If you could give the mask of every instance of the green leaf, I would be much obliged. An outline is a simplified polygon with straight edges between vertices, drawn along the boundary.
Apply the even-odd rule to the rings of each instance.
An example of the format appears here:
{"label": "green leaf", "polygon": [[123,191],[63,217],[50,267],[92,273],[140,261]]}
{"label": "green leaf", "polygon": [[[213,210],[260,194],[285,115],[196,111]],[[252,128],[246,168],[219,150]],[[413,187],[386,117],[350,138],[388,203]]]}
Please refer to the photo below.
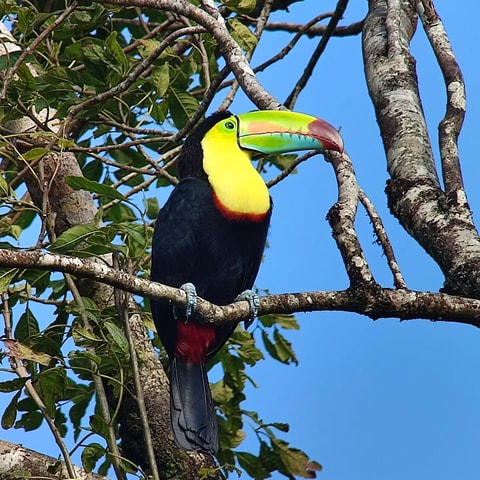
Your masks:
{"label": "green leaf", "polygon": [[[1,421],[1,425],[3,429],[8,429],[12,427],[15,423],[18,409],[18,400],[22,392],[19,390],[13,397],[7,406],[2,416]],[[27,379],[21,379],[25,381]]]}
{"label": "green leaf", "polygon": [[86,241],[87,238],[96,233],[100,231],[96,226],[92,225],[76,225],[67,230],[58,237],[56,241],[49,246],[49,250],[53,252],[60,253],[72,252],[80,243]]}
{"label": "green leaf", "polygon": [[271,477],[270,472],[263,466],[261,457],[252,454],[247,452],[235,452],[239,465],[243,468],[250,477],[256,480],[262,480]]}
{"label": "green leaf", "polygon": [[0,294],[7,292],[12,281],[16,276],[18,272],[18,269],[14,269],[10,268],[11,269],[0,269]]}
{"label": "green leaf", "polygon": [[285,329],[290,329],[299,330],[300,327],[294,315],[286,314],[273,314],[272,317],[273,321]]}
{"label": "green leaf", "polygon": [[158,198],[154,197],[155,198],[149,198],[145,200],[144,201],[146,212],[147,217],[152,220],[157,218],[160,209],[159,206]]}
{"label": "green leaf", "polygon": [[112,187],[83,177],[71,176],[67,176],[66,179],[68,185],[75,190],[84,190],[95,193],[112,198],[120,200],[125,201],[126,199],[119,191]]}
{"label": "green leaf", "polygon": [[23,154],[23,158],[28,161],[31,161],[36,160],[41,158],[45,155],[50,152],[50,150],[46,148],[40,147],[36,147],[29,150]]}
{"label": "green leaf", "polygon": [[[124,73],[128,70],[128,59],[120,45],[117,40],[118,31],[114,31],[106,38],[105,43],[107,54],[111,56],[116,64],[121,67],[121,71]],[[114,69],[116,66],[114,64]]]}
{"label": "green leaf", "polygon": [[89,420],[90,426],[93,432],[94,432],[106,439],[110,438],[109,437],[109,428],[107,423],[104,418],[99,415],[91,415]]}
{"label": "green leaf", "polygon": [[264,359],[264,356],[260,349],[256,347],[254,339],[250,333],[244,330],[240,329],[236,329],[234,333],[231,337],[231,342],[235,344],[239,345],[239,347],[236,351],[240,358],[244,361],[251,366],[255,365],[258,361]]}
{"label": "green leaf", "polygon": [[183,128],[189,120],[198,109],[198,102],[196,98],[186,92],[179,91],[174,89],[169,89],[168,101],[169,107],[175,127],[179,129]]}
{"label": "green leaf", "polygon": [[72,336],[74,340],[75,344],[81,347],[93,347],[103,342],[101,339],[94,335],[91,331],[86,329],[82,327],[77,326],[72,329]]}
{"label": "green leaf", "polygon": [[114,223],[118,223],[128,221],[133,221],[138,219],[132,209],[128,206],[122,203],[119,203],[108,209],[105,213],[104,218],[106,221],[110,221]]}
{"label": "green leaf", "polygon": [[124,354],[128,357],[129,355],[129,351],[128,342],[122,330],[112,322],[106,321],[104,325],[108,332],[109,343],[111,341],[111,346],[115,346]]}
{"label": "green leaf", "polygon": [[36,83],[35,78],[32,74],[29,67],[25,63],[21,65],[17,71],[17,74],[20,79],[23,83],[23,88],[28,91],[35,91],[36,89]]}
{"label": "green leaf", "polygon": [[145,58],[149,56],[152,53],[159,47],[160,43],[158,40],[150,39],[140,39],[139,42],[141,46],[139,47],[139,51],[142,57]]}
{"label": "green leaf", "polygon": [[88,473],[92,472],[95,467],[96,463],[105,455],[105,448],[98,443],[93,442],[86,446],[83,451],[81,455],[82,464],[84,469]]}
{"label": "green leaf", "polygon": [[256,0],[221,0],[224,6],[237,13],[243,14],[247,14],[251,12],[255,8],[256,4]]}
{"label": "green leaf", "polygon": [[151,80],[155,87],[157,96],[160,97],[164,97],[169,87],[170,83],[170,72],[169,74],[170,69],[168,63],[164,63],[163,65],[154,68],[151,75]]}
{"label": "green leaf", "polygon": [[270,340],[266,331],[262,329],[262,338],[265,348],[270,355],[271,356],[276,359],[278,359],[278,356],[274,345]]}
{"label": "green leaf", "polygon": [[6,197],[10,195],[11,194],[10,189],[8,183],[3,176],[0,175],[0,196],[2,197]]}
{"label": "green leaf", "polygon": [[73,405],[69,411],[69,417],[73,425],[74,429],[74,440],[77,441],[79,436],[82,431],[81,426],[81,422],[85,415],[88,407],[93,397],[94,390],[92,385],[88,386],[83,385],[75,385],[75,392],[72,396]]}
{"label": "green leaf", "polygon": [[257,44],[257,39],[250,29],[241,22],[236,18],[228,19],[228,23],[232,37],[239,45],[242,49],[248,52],[252,50]]}
{"label": "green leaf", "polygon": [[39,411],[35,410],[24,414],[22,416],[15,424],[15,428],[24,428],[25,431],[30,431],[38,429],[42,423],[43,419],[43,415]]}
{"label": "green leaf", "polygon": [[39,326],[37,320],[28,307],[25,312],[21,316],[18,322],[14,332],[14,336],[16,340],[23,343],[27,343],[29,339],[35,336],[39,333]]}
{"label": "green leaf", "polygon": [[274,451],[278,453],[283,463],[291,474],[304,478],[316,478],[316,471],[320,471],[322,469],[321,465],[316,462],[310,461],[305,453],[298,449],[289,447],[288,443],[279,439],[272,439],[272,446]]}
{"label": "green leaf", "polygon": [[43,370],[37,378],[36,388],[42,399],[47,409],[48,414],[53,418],[55,417],[56,406],[56,402],[64,397],[67,384],[66,371],[62,366],[54,368]]}
{"label": "green leaf", "polygon": [[25,378],[16,378],[16,379],[0,382],[0,392],[3,393],[7,393],[15,391],[20,390],[22,389],[27,379]]}
{"label": "green leaf", "polygon": [[278,329],[274,329],[274,333],[275,346],[279,359],[283,362],[288,364],[290,361],[298,365],[298,360],[293,350],[292,345],[286,338],[281,335]]}
{"label": "green leaf", "polygon": [[232,388],[225,384],[223,379],[210,385],[211,387],[212,396],[216,403],[225,404],[229,403],[233,398],[234,394]]}

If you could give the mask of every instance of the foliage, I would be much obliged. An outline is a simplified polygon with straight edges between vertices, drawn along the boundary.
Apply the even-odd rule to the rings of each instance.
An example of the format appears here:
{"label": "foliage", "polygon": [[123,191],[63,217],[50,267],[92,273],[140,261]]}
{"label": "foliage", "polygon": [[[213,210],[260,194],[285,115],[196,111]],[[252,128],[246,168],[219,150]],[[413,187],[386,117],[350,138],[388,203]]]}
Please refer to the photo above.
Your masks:
{"label": "foliage", "polygon": [[[99,260],[112,253],[119,268],[148,279],[152,224],[159,210],[159,192],[176,182],[175,160],[182,137],[209,106],[204,99],[213,96],[222,79],[222,62],[217,42],[208,32],[178,15],[152,8],[144,9],[140,17],[136,9],[85,1],[69,11],[60,0],[24,2],[7,0],[0,7],[0,14],[12,31],[11,51],[0,56],[1,71],[5,71],[0,97],[1,199],[0,232],[3,248],[35,248],[66,255]],[[2,427],[32,431],[49,419],[61,440],[70,429],[77,447],[82,449],[83,468],[105,474],[112,463],[110,427],[120,441],[121,437],[117,424],[109,425],[96,402],[99,394],[93,378],[101,375],[109,395],[118,399],[128,394],[127,380],[132,374],[127,336],[112,300],[92,295],[78,282],[76,288],[69,277],[38,270],[3,269],[0,276],[0,284],[7,333],[13,331],[12,339],[6,342],[0,391],[12,398],[2,416]],[[289,426],[281,422],[265,423],[258,413],[241,409],[246,381],[254,383],[247,369],[268,356],[286,364],[299,362],[283,331],[299,327],[293,316],[271,315],[260,318],[254,335],[238,328],[230,342],[215,359],[215,366],[222,369],[222,380],[213,385],[213,395],[218,408],[222,447],[218,458],[226,473],[242,467],[252,478],[268,478],[274,470],[288,476],[314,477],[320,465],[283,440]],[[255,1],[222,1],[230,34],[246,52],[253,50],[258,42],[244,16],[256,6]],[[57,227],[55,199],[62,189],[75,193],[92,192],[96,211],[88,220],[75,221],[71,211],[65,216],[72,221],[64,228]],[[82,171],[47,177],[52,153],[60,156],[73,152]],[[260,450],[255,454],[241,450],[247,432],[243,430],[246,419],[254,424]],[[137,297],[129,306],[149,323],[149,302]],[[283,168],[292,158],[271,158],[259,168]],[[135,471],[137,467],[124,458],[121,466],[127,471]],[[18,124],[32,118],[35,128],[24,129]]]}

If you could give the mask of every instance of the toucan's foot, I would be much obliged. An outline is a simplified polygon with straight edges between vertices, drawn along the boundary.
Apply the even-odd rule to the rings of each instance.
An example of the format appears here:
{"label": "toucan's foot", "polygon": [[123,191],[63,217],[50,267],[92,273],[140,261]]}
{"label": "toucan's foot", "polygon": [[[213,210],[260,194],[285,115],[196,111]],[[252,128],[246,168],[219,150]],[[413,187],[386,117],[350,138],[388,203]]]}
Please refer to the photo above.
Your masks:
{"label": "toucan's foot", "polygon": [[258,296],[254,291],[250,290],[246,290],[240,294],[236,297],[235,301],[248,301],[250,308],[250,315],[248,319],[244,323],[246,329],[252,324],[254,320],[257,316],[260,305],[260,300]]}
{"label": "toucan's foot", "polygon": [[[185,323],[187,323],[190,318],[193,314],[196,308],[197,302],[197,295],[195,286],[191,283],[186,283],[178,287],[185,291],[186,295],[185,318]],[[174,307],[174,316],[177,320],[180,316],[178,310],[180,310],[176,307]]]}

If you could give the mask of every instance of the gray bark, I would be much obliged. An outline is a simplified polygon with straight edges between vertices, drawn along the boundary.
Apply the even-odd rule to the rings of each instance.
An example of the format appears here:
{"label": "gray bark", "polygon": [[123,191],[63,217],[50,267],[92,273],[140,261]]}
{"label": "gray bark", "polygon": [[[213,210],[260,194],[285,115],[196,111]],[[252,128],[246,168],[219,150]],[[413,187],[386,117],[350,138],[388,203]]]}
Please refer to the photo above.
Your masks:
{"label": "gray bark", "polygon": [[[448,195],[441,185],[436,169],[419,93],[414,59],[410,51],[410,41],[417,25],[417,14],[410,0],[399,0],[388,2],[384,0],[370,0],[368,13],[363,30],[363,51],[366,77],[370,94],[381,131],[390,177],[386,190],[389,208],[403,226],[438,264],[445,276],[444,291],[453,294],[480,299],[480,241],[464,193],[460,186]],[[449,178],[449,172],[444,170],[444,174]]]}

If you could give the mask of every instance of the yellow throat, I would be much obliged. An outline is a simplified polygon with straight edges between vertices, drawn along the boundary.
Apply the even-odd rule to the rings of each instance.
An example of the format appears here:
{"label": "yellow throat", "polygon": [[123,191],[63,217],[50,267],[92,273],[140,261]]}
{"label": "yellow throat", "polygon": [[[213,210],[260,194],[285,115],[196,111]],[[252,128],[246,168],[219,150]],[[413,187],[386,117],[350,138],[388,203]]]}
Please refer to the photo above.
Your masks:
{"label": "yellow throat", "polygon": [[237,216],[262,216],[270,210],[270,199],[268,190],[263,179],[251,163],[250,153],[239,148],[237,142],[236,135],[228,135],[220,128],[215,127],[206,134],[201,143],[203,151],[203,168],[207,175],[217,200],[223,208]]}

